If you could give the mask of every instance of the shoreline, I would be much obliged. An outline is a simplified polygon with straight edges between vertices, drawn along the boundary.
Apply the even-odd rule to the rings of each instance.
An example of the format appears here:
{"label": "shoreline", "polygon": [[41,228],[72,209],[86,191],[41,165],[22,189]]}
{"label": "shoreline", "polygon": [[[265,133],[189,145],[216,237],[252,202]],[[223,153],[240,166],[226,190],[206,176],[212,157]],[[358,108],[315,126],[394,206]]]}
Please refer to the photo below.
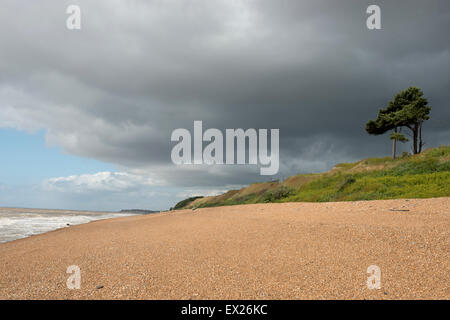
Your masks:
{"label": "shoreline", "polygon": [[[40,233],[33,234],[23,237],[3,242],[0,242],[0,245],[17,241],[24,240],[38,236],[45,235],[53,232],[62,230],[70,228],[77,226],[87,225],[88,224],[93,223],[97,221],[103,221],[113,219],[127,218],[129,217],[125,217],[121,216],[123,217],[113,217],[100,219],[96,220],[92,220],[90,221],[77,224],[70,224],[66,226],[54,229]],[[131,214],[130,214],[129,216],[136,216]]]}
{"label": "shoreline", "polygon": [[[59,229],[0,244],[0,299],[450,299],[449,282],[450,197],[443,198],[311,203],[272,203],[162,212],[154,214],[103,219]],[[81,270],[81,289],[68,290],[66,267],[77,264]],[[367,268],[371,265],[378,265],[381,270],[381,290],[367,289]]]}
{"label": "shoreline", "polygon": [[15,208],[0,208],[0,244],[22,239],[60,229],[68,228],[72,226],[84,224],[94,221],[138,215],[138,213],[112,212],[83,211],[61,210],[29,209]]}

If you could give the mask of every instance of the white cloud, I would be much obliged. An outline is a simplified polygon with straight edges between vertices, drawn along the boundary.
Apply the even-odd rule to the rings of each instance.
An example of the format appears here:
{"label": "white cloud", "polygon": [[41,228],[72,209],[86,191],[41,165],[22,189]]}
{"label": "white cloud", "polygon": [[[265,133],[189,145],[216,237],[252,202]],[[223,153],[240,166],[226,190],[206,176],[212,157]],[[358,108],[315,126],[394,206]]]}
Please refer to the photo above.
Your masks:
{"label": "white cloud", "polygon": [[[115,192],[130,191],[138,189],[143,192],[147,189],[161,182],[159,182],[147,176],[133,174],[125,172],[97,172],[99,173],[91,174],[75,175],[64,177],[51,178],[44,181],[43,184],[44,189],[49,191],[72,192],[82,193],[91,192],[99,192],[104,191]],[[153,194],[149,190],[148,194]]]}

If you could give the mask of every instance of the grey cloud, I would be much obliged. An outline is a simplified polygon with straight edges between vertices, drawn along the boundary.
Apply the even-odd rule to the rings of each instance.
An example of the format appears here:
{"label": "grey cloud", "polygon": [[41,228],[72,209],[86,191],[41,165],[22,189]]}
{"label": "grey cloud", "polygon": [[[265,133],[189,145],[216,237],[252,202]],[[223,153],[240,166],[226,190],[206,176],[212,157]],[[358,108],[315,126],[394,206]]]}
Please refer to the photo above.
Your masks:
{"label": "grey cloud", "polygon": [[[388,137],[371,137],[365,134],[364,125],[367,120],[376,116],[378,108],[384,107],[396,92],[411,85],[422,87],[433,108],[432,119],[425,125],[427,146],[449,143],[450,97],[450,45],[447,32],[450,28],[450,4],[446,1],[223,1],[76,1],[82,8],[82,31],[65,30],[65,9],[71,1],[45,1],[38,3],[13,0],[4,2],[0,17],[0,105],[3,111],[0,117],[0,126],[13,126],[21,129],[46,128],[48,143],[61,145],[66,152],[113,163],[128,170],[156,174],[168,184],[180,186],[210,186],[239,185],[263,179],[254,167],[177,168],[170,162],[170,133],[180,127],[191,129],[194,120],[204,120],[204,127],[227,128],[280,128],[281,162],[280,177],[299,172],[326,170],[337,162],[357,160],[361,157],[389,154]],[[370,31],[365,28],[365,10],[369,4],[380,4],[382,11],[382,31]]]}

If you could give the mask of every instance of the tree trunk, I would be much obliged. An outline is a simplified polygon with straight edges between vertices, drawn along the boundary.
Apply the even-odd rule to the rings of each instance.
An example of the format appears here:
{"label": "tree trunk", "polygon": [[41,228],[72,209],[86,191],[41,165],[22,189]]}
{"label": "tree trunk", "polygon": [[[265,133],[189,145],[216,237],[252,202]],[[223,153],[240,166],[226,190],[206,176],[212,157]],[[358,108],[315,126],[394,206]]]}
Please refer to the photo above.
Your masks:
{"label": "tree trunk", "polygon": [[414,123],[413,136],[413,153],[416,154],[418,153],[418,131],[419,127],[417,122],[415,125]]}
{"label": "tree trunk", "polygon": [[[392,159],[395,159],[396,157],[396,139],[393,139],[392,150]],[[397,133],[397,128],[396,129],[395,127],[394,132]]]}
{"label": "tree trunk", "polygon": [[421,153],[422,152],[422,148],[424,144],[422,138],[422,127],[423,123],[420,123],[419,128],[419,151],[417,152]]}

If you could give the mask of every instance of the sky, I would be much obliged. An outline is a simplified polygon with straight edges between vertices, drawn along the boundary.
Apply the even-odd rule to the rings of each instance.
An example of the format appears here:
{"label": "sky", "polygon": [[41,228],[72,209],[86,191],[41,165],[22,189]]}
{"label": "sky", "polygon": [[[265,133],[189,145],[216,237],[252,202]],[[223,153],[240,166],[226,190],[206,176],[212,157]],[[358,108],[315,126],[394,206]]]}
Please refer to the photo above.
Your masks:
{"label": "sky", "polygon": [[[420,86],[432,108],[431,119],[424,124],[425,148],[450,144],[450,43],[447,38],[450,27],[450,3],[446,0],[363,1],[359,0],[328,1],[268,0],[160,0],[156,1],[122,0],[71,1],[51,0],[32,1],[18,0],[2,0],[0,14],[0,206],[105,210],[118,210],[126,208],[165,210],[187,196],[216,194],[256,182],[282,178],[299,173],[326,171],[341,162],[355,161],[367,157],[390,156],[391,146],[388,136],[369,136],[364,129],[366,121],[376,118],[378,110],[385,107],[397,92],[411,86]],[[171,133],[179,127],[192,131],[194,120],[202,120],[204,128],[280,129],[280,170],[276,176],[261,176],[257,165],[176,166],[171,160]],[[366,27],[367,7],[373,4],[380,5],[382,30],[370,30]],[[81,10],[81,30],[70,30],[66,28],[67,6],[77,4]],[[399,153],[411,150],[411,143],[399,146]]]}

